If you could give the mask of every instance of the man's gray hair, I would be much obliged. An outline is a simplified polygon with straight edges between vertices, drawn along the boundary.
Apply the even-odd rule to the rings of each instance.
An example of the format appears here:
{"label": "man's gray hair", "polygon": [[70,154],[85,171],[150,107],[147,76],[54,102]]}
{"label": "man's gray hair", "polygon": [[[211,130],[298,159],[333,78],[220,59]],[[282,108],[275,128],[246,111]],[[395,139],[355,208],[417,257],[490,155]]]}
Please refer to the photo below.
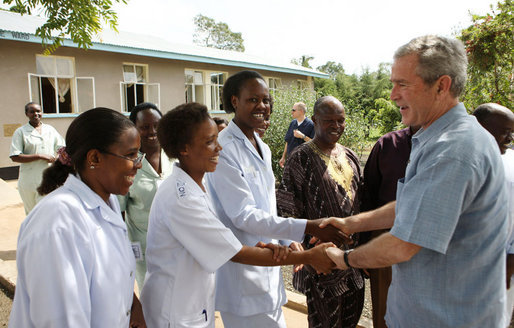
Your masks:
{"label": "man's gray hair", "polygon": [[394,55],[395,60],[404,56],[413,54],[417,54],[419,62],[415,73],[422,78],[425,83],[431,85],[440,77],[444,75],[450,76],[452,80],[450,91],[453,96],[458,97],[464,90],[467,78],[467,59],[464,45],[460,40],[431,35],[426,35],[414,39],[399,48]]}

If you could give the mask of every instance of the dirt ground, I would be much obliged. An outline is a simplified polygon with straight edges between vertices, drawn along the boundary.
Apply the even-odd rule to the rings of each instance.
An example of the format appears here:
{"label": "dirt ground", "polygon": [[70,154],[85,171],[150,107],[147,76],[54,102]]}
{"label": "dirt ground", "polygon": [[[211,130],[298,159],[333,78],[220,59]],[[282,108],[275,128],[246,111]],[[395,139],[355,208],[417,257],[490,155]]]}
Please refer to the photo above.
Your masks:
{"label": "dirt ground", "polygon": [[8,322],[10,313],[12,306],[12,299],[13,295],[12,295],[5,289],[0,284],[0,327],[7,327]]}

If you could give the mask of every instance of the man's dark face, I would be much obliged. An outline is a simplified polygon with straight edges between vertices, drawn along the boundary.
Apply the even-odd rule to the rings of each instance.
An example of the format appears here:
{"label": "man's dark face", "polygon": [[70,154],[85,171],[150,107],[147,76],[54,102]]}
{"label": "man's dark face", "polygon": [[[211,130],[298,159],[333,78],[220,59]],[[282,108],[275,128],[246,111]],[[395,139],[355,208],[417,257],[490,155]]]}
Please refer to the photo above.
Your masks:
{"label": "man's dark face", "polygon": [[315,125],[315,138],[327,145],[335,145],[342,135],[344,131],[345,127],[345,114],[344,109],[341,105],[334,102],[329,102],[331,103],[326,104],[323,109],[318,112],[313,118]]}
{"label": "man's dark face", "polygon": [[513,140],[512,134],[514,130],[514,118],[508,117],[502,114],[492,114],[483,124],[484,128],[486,128],[494,137],[498,144],[501,153],[504,154],[509,146]]}

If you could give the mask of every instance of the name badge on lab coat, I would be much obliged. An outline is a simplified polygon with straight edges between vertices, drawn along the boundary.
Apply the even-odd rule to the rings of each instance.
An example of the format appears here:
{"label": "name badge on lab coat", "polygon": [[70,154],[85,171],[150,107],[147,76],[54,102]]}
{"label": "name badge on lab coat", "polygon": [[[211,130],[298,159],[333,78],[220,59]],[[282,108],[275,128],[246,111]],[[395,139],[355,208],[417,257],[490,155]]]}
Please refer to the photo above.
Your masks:
{"label": "name badge on lab coat", "polygon": [[140,262],[143,261],[143,257],[142,250],[140,242],[132,242],[131,244],[135,259],[136,259],[136,262]]}

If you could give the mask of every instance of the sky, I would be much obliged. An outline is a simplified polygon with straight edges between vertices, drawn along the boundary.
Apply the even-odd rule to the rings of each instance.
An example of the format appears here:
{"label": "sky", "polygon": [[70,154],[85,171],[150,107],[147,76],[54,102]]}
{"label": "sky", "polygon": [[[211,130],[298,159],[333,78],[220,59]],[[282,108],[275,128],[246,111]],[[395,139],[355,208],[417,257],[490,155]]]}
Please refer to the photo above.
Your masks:
{"label": "sky", "polygon": [[450,36],[458,35],[461,29],[471,25],[471,17],[469,13],[484,15],[491,11],[490,4],[497,5],[495,0],[355,0],[259,0],[255,1],[237,0],[128,0],[126,5],[115,4],[115,9],[118,14],[119,30],[157,36],[180,44],[193,44],[194,25],[192,17],[201,14],[226,23],[233,32],[241,32],[247,53],[263,57],[272,57],[288,62],[303,55],[315,57],[311,62],[313,69],[330,61],[342,63],[347,74],[360,74],[365,67],[376,71],[380,62],[391,62],[395,50],[415,37],[427,34]]}
{"label": "sky", "polygon": [[[471,13],[481,15],[491,12],[491,3],[496,7],[497,0],[352,0],[256,0],[252,1],[242,0],[127,0],[127,4],[115,4],[114,9],[118,14],[118,30],[155,36],[180,44],[193,44],[193,35],[195,31],[193,17],[200,14],[213,18],[218,22],[225,22],[233,32],[241,32],[247,53],[288,63],[294,58],[298,58],[303,55],[315,57],[310,64],[314,69],[330,60],[342,64],[347,74],[359,74],[365,69],[376,70],[381,62],[391,62],[395,50],[415,37],[427,34],[434,34],[452,37],[459,34],[460,30],[471,25]],[[0,4],[1,8],[9,8],[4,4]]]}

